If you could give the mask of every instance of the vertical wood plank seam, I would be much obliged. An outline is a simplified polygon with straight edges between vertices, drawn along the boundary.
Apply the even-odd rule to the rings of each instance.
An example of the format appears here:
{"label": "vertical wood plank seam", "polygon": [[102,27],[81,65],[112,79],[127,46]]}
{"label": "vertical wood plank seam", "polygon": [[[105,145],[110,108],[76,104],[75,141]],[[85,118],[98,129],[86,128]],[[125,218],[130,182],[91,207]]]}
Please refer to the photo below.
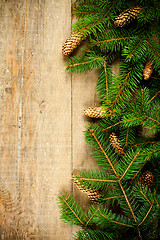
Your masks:
{"label": "vertical wood plank seam", "polygon": [[[73,84],[72,80],[73,80],[72,76],[72,72],[70,77],[71,85],[71,175],[73,172]],[[71,24],[70,28],[71,30],[72,24],[72,0],[70,0],[71,15],[70,15],[71,17],[70,26]],[[73,226],[71,226],[71,239],[73,240]],[[73,196],[73,182],[71,182],[71,190]],[[72,32],[72,30],[69,31]]]}
{"label": "vertical wood plank seam", "polygon": [[[71,86],[71,174],[73,171],[73,88],[72,84],[73,86],[72,81],[72,72],[70,76]],[[72,0],[70,1],[71,7],[70,5],[71,9],[71,21],[70,23],[72,27]],[[71,191],[73,194],[73,184],[71,181]]]}
{"label": "vertical wood plank seam", "polygon": [[[21,184],[21,180],[20,171],[21,165],[22,147],[21,145],[22,141],[22,126],[23,104],[23,100],[24,82],[23,70],[24,68],[24,48],[25,50],[24,41],[26,32],[24,30],[24,38],[22,42],[23,46],[23,50],[21,60],[21,67],[20,72],[21,70],[20,87],[19,105],[19,110],[18,127],[18,154],[17,173],[18,183],[17,181],[18,187],[18,197],[20,200],[21,196],[21,190],[20,192]],[[24,3],[25,9],[27,5],[27,4],[26,0]],[[25,16],[25,22],[26,20],[26,14]]]}

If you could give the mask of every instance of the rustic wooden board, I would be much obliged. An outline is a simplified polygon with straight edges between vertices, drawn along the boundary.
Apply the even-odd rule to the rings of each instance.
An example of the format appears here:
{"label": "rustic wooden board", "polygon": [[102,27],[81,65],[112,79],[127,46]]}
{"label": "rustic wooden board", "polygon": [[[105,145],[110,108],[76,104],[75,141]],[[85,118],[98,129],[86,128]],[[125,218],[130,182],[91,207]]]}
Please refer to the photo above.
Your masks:
{"label": "rustic wooden board", "polygon": [[71,0],[0,0],[0,20],[1,24],[0,33],[0,71],[1,75],[0,96],[0,166],[0,239],[50,239],[57,240],[61,239],[68,240],[72,239],[72,235],[75,230],[71,226],[61,223],[60,216],[60,212],[57,205],[57,193],[66,191],[70,193],[74,193],[76,199],[80,201],[84,208],[89,204],[86,198],[73,187],[70,180],[73,170],[85,168],[96,167],[96,165],[89,153],[88,147],[84,141],[84,137],[82,132],[90,120],[82,115],[82,111],[84,108],[97,105],[96,86],[97,75],[96,71],[86,74],[70,76],[72,75],[65,72],[64,62],[67,59],[61,55],[61,48],[63,43],[70,33],[71,21]]}

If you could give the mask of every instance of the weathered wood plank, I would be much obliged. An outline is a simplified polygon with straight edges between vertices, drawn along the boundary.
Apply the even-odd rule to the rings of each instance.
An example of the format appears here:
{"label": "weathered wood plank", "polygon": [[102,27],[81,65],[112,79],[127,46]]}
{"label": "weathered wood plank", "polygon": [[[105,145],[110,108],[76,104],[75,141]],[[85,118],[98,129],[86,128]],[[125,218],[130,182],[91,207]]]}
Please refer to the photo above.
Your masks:
{"label": "weathered wood plank", "polygon": [[0,139],[0,159],[1,163],[0,186],[0,238],[3,239],[63,239],[67,240],[71,239],[71,227],[60,222],[60,214],[57,205],[57,194],[65,188],[69,193],[71,188],[70,177],[72,169],[71,150],[71,76],[65,72],[64,65],[64,60],[61,54],[61,47],[64,41],[70,32],[71,10],[71,0],[52,0],[26,0],[22,1],[6,0],[1,0],[0,5],[1,36],[0,59],[1,75],[0,96],[1,100],[0,109],[0,126],[1,130]]}

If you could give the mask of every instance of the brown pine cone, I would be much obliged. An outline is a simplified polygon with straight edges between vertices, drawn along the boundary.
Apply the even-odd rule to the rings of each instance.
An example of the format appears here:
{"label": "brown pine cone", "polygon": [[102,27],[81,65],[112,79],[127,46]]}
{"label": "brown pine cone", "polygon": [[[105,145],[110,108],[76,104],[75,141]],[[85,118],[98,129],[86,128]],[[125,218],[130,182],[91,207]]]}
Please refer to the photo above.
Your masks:
{"label": "brown pine cone", "polygon": [[150,77],[153,71],[153,65],[149,59],[146,63],[145,67],[143,71],[143,74],[144,80],[148,80]]}
{"label": "brown pine cone", "polygon": [[140,183],[143,185],[150,187],[152,186],[154,179],[152,172],[148,171],[147,171],[143,173],[140,179]]}
{"label": "brown pine cone", "polygon": [[109,138],[112,145],[112,146],[118,154],[120,156],[124,156],[125,155],[122,145],[120,145],[119,140],[115,133],[114,132],[110,134]]}
{"label": "brown pine cone", "polygon": [[62,48],[62,54],[66,56],[68,56],[72,53],[74,49],[76,49],[78,45],[82,42],[83,39],[84,41],[84,35],[82,33],[78,32],[79,33],[72,33],[69,37],[65,42]]}
{"label": "brown pine cone", "polygon": [[85,193],[92,202],[98,202],[100,197],[101,197],[98,191],[96,190],[91,189],[87,188],[84,188],[82,184],[77,180],[73,177],[72,176],[72,181],[81,192]]}
{"label": "brown pine cone", "polygon": [[103,118],[104,116],[104,112],[105,114],[104,108],[100,107],[90,107],[88,108],[83,111],[84,115],[85,115],[92,118]]}
{"label": "brown pine cone", "polygon": [[133,7],[124,11],[115,18],[114,25],[117,27],[122,27],[129,24],[132,21],[136,19],[140,11],[141,7],[137,6],[138,7]]}

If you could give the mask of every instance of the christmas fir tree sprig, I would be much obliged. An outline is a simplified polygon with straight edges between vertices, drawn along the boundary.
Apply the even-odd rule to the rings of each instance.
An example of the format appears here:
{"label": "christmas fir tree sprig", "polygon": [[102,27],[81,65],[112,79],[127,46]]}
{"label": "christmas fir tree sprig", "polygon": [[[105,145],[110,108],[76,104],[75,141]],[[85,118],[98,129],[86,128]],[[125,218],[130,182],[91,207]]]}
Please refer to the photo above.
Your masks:
{"label": "christmas fir tree sprig", "polygon": [[[158,240],[160,236],[160,177],[159,173],[160,145],[159,137],[160,127],[160,58],[160,27],[159,23],[160,15],[160,1],[139,0],[135,1],[117,0],[77,0],[73,9],[73,13],[78,20],[72,27],[72,33],[63,46],[62,54],[69,56],[65,69],[71,73],[80,73],[98,69],[97,90],[101,107],[88,106],[84,113],[88,117],[100,119],[88,126],[84,133],[86,142],[90,146],[92,154],[99,166],[99,170],[82,170],[76,175],[72,175],[72,181],[91,201],[90,207],[85,212],[73,198],[67,194],[59,194],[59,203],[63,221],[70,224],[81,226],[81,230],[73,237],[78,240],[88,239],[109,240],[130,239],[136,240],[154,239]],[[120,58],[119,73],[114,75],[112,69],[112,63],[118,57]],[[73,51],[87,39],[86,44],[82,49],[81,53],[75,56]]]}

